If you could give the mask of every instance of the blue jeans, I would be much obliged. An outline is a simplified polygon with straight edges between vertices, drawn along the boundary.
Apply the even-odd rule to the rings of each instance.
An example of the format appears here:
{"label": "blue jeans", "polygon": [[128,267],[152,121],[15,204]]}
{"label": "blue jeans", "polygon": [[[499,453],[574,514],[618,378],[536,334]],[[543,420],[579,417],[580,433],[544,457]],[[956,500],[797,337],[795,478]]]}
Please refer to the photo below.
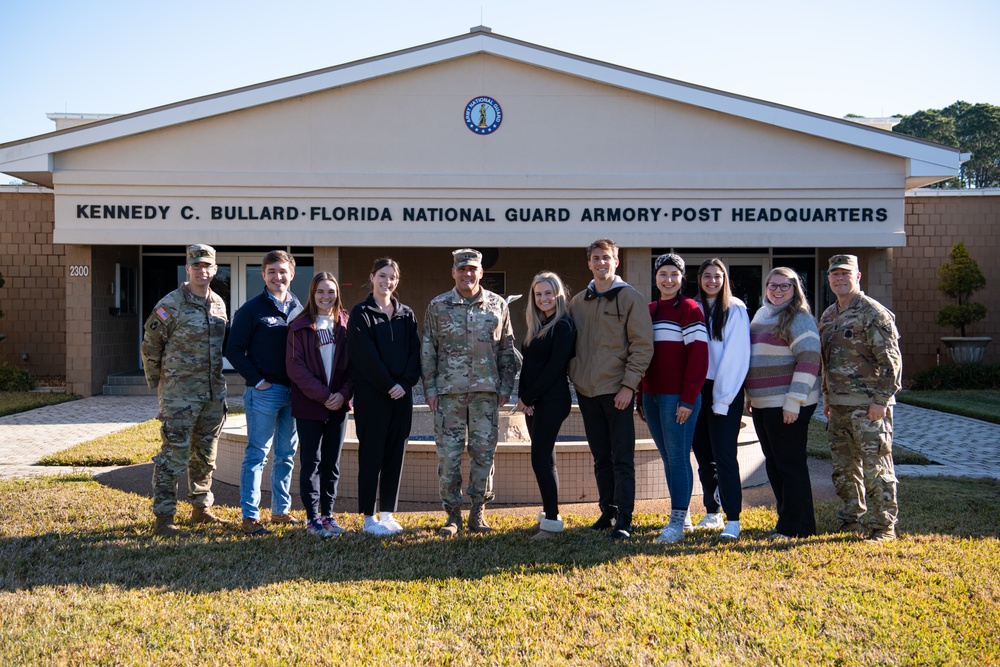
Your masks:
{"label": "blue jeans", "polygon": [[702,402],[700,393],[691,412],[684,424],[677,424],[676,411],[681,395],[643,394],[643,405],[646,422],[663,461],[672,510],[686,510],[689,506],[693,484],[693,473],[690,460],[694,432]]}
{"label": "blue jeans", "polygon": [[259,519],[259,511],[261,479],[269,451],[273,448],[273,463],[271,473],[271,506],[273,514],[286,514],[291,508],[290,485],[298,439],[294,421],[291,413],[290,388],[272,384],[269,388],[261,390],[248,387],[244,393],[244,403],[247,425],[247,442],[240,477],[240,500],[243,518]]}

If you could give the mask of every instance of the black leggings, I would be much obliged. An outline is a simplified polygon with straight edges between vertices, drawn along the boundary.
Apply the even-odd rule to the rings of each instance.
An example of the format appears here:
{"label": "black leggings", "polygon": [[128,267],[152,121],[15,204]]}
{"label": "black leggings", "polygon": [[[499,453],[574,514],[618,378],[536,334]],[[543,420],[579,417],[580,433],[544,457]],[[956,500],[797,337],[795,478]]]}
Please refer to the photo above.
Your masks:
{"label": "black leggings", "polygon": [[567,397],[536,403],[533,416],[526,416],[526,423],[531,442],[531,463],[540,490],[544,512],[547,519],[556,520],[558,516],[558,477],[554,447],[560,427],[570,412],[570,399]]}
{"label": "black leggings", "polygon": [[336,498],[339,479],[339,463],[345,436],[347,411],[332,412],[326,421],[303,419],[295,419],[299,438],[300,466],[300,497],[310,521],[320,515],[327,516],[332,514]]}
{"label": "black leggings", "polygon": [[703,500],[707,513],[718,513],[720,508],[715,496],[717,490],[728,521],[739,521],[742,504],[742,483],[738,460],[738,440],[744,403],[744,392],[742,386],[734,398],[726,415],[716,415],[712,410],[714,380],[706,380],[702,392],[702,408],[699,413],[694,434],[693,449],[698,465],[698,474],[703,490]]}
{"label": "black leggings", "polygon": [[394,512],[397,506],[403,462],[412,422],[412,393],[408,390],[406,396],[396,400],[366,384],[358,382],[355,387],[355,425],[359,442],[358,498],[359,512],[366,516],[374,515],[377,493],[379,510],[383,512]]}
{"label": "black leggings", "polygon": [[753,409],[753,420],[765,459],[767,473],[776,501],[778,519],[775,529],[777,533],[791,537],[808,537],[816,534],[816,525],[806,449],[809,423],[816,408],[815,404],[801,407],[797,420],[791,424],[783,423],[783,407]]}

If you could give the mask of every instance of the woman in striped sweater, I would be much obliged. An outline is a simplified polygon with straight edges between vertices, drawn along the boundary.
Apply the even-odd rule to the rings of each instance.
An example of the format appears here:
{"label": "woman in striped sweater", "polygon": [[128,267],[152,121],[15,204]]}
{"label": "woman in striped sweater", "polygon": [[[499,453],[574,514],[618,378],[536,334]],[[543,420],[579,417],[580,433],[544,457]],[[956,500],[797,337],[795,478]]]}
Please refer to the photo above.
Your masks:
{"label": "woman in striped sweater", "polygon": [[815,535],[816,525],[806,452],[808,425],[818,403],[821,356],[817,325],[796,272],[786,267],[777,267],[767,276],[765,300],[750,324],[751,357],[746,386],[748,405],[766,461],[766,471],[776,499],[778,518],[772,540]]}
{"label": "woman in striped sweater", "polygon": [[654,333],[654,354],[636,394],[637,406],[641,418],[646,421],[663,461],[672,508],[670,521],[655,540],[662,543],[673,543],[683,540],[693,483],[693,473],[691,465],[692,438],[702,401],[701,393],[708,368],[708,344],[704,316],[697,303],[682,294],[685,264],[681,257],[672,253],[659,255],[654,264],[654,278],[660,297],[649,304]]}

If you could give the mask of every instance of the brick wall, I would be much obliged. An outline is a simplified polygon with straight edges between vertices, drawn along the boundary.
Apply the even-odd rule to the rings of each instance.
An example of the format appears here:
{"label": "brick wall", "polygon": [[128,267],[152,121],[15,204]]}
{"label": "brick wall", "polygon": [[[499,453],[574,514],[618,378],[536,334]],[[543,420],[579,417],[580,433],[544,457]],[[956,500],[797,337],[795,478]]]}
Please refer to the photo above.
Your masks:
{"label": "brick wall", "polygon": [[[6,284],[0,290],[0,307],[6,314],[0,321],[0,332],[8,336],[0,344],[0,361],[12,366],[24,368],[35,376],[60,375],[65,373],[66,356],[65,293],[66,260],[64,245],[53,244],[54,198],[51,190],[30,186],[0,187],[0,269]],[[22,358],[24,353],[29,354],[27,363]]]}
{"label": "brick wall", "polygon": [[936,196],[921,195],[906,197],[905,229],[907,236],[907,247],[893,250],[895,265],[894,308],[902,338],[901,343],[904,359],[904,374],[909,378],[916,372],[935,365],[939,348],[942,364],[949,363],[944,349],[940,342],[940,337],[958,335],[956,331],[942,328],[935,321],[938,309],[952,302],[938,290],[937,267],[948,261],[948,255],[954,243],[963,242],[986,276],[988,287],[974,295],[973,299],[986,305],[988,312],[986,320],[966,328],[967,336],[992,336],[994,340],[987,349],[985,363],[997,363],[1000,359],[997,350],[1000,340],[1000,264],[997,257],[1000,240],[1000,189],[978,192],[968,191],[959,196],[949,193]]}

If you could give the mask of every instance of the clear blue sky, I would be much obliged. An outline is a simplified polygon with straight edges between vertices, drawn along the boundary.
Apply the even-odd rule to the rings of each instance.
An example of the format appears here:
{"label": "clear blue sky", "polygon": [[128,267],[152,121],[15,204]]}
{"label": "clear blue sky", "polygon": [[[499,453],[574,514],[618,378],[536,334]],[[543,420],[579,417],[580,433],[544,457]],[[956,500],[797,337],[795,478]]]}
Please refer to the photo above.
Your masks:
{"label": "clear blue sky", "polygon": [[0,144],[54,130],[46,112],[126,113],[360,59],[463,34],[480,22],[505,36],[705,86],[838,117],[851,113],[876,117],[945,106],[957,100],[1000,104],[1000,0],[981,0],[838,3],[809,0],[562,1],[530,0],[289,0],[284,2],[248,0],[99,0],[95,2],[0,0],[0,49],[5,64],[0,79]]}

